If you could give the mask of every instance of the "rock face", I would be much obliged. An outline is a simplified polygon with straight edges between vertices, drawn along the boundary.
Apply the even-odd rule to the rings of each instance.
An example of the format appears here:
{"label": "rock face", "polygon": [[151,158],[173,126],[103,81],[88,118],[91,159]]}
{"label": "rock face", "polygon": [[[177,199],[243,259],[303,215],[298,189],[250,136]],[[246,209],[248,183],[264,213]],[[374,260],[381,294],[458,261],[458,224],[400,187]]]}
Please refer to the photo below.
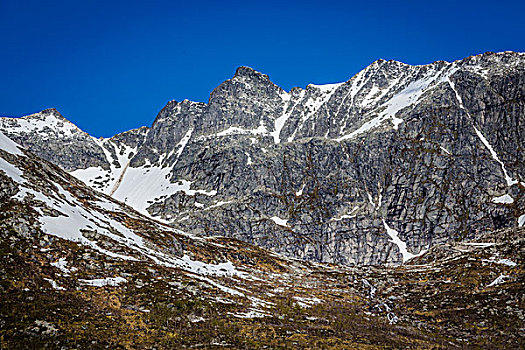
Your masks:
{"label": "rock face", "polygon": [[195,236],[158,222],[89,187],[57,166],[24,149],[0,132],[0,291],[0,317],[2,349],[69,349],[73,343],[76,349],[136,348],[141,349],[182,349],[216,345],[230,349],[301,349],[314,348],[360,349],[411,348],[434,349],[488,349],[522,349],[525,342],[523,331],[525,324],[525,228],[504,229],[482,235],[478,239],[434,245],[428,252],[400,266],[375,266],[353,267],[319,264],[289,259],[233,238]]}
{"label": "rock face", "polygon": [[169,102],[159,114],[151,127],[132,130],[107,139],[95,139],[80,131],[53,110],[18,119],[1,118],[0,130],[38,155],[59,165],[91,186],[127,203],[139,211],[160,219],[191,233],[234,237],[296,258],[345,264],[399,263],[438,243],[523,224],[525,220],[525,54],[506,52],[482,54],[451,63],[441,61],[422,66],[412,66],[394,61],[378,60],[344,83],[296,88],[286,92],[271,82],[268,76],[246,67],[239,68],[232,79],[226,81],[213,91],[207,104],[188,101]]}

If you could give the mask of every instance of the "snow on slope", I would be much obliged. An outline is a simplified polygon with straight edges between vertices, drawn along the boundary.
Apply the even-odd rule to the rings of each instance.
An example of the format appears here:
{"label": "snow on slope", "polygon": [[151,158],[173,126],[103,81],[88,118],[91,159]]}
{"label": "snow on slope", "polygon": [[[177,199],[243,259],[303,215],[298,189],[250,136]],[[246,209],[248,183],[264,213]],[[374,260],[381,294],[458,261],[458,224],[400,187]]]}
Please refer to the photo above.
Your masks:
{"label": "snow on slope", "polygon": [[413,254],[409,252],[408,253],[407,247],[405,242],[400,239],[398,231],[397,231],[393,229],[387,224],[385,220],[383,220],[384,227],[386,230],[391,239],[391,242],[395,244],[399,249],[399,250],[402,255],[403,262],[405,262],[410,259],[414,257],[420,256],[426,252],[426,250],[422,250],[417,254]]}
{"label": "snow on slope", "polygon": [[474,126],[474,129],[476,133],[482,142],[489,151],[494,160],[498,162],[501,166],[506,182],[509,187],[513,185],[518,183],[518,181],[514,179],[513,179],[509,176],[504,164],[499,158],[497,154],[493,148],[488,141],[480,131]]}
{"label": "snow on slope", "polygon": [[64,144],[77,142],[79,138],[84,142],[93,143],[101,149],[110,168],[106,169],[100,166],[74,170],[69,173],[78,178],[91,187],[104,193],[110,194],[126,167],[132,154],[136,153],[136,149],[128,146],[123,143],[118,144],[110,139],[98,139],[87,134],[70,122],[61,116],[59,112],[53,109],[49,109],[38,113],[19,118],[0,118],[0,127],[4,129],[9,135],[16,135],[23,138],[29,135],[45,142],[47,140],[62,140]]}
{"label": "snow on slope", "polygon": [[[210,264],[192,260],[187,254],[180,258],[168,255],[160,250],[151,242],[140,236],[104,211],[107,210],[118,211],[126,215],[126,208],[121,208],[119,204],[100,197],[89,206],[71,193],[59,182],[52,181],[51,185],[44,190],[23,177],[24,170],[0,157],[0,170],[18,184],[20,190],[13,198],[22,202],[26,197],[43,203],[33,208],[39,213],[38,221],[43,232],[90,247],[95,250],[110,257],[125,260],[137,260],[144,257],[164,266],[180,268],[196,275],[197,278],[232,294],[238,295],[243,294],[233,289],[228,288],[203,276],[234,276],[253,279],[254,277],[240,271],[229,261],[217,264]],[[9,153],[24,156],[18,148],[19,146],[0,132],[0,148]],[[174,230],[166,226],[162,226],[161,231],[172,231],[178,234],[185,234],[177,230]],[[133,255],[120,253],[123,247],[134,251]],[[89,238],[91,233],[95,233],[98,237],[96,241]],[[111,242],[103,248],[99,242],[104,241]],[[186,182],[183,187],[189,188],[190,183]],[[45,183],[48,179],[39,179]],[[56,177],[62,177],[57,172]],[[51,194],[49,188],[54,188]],[[41,209],[45,206],[46,210]]]}
{"label": "snow on slope", "polygon": [[[377,110],[382,110],[378,116],[364,123],[358,128],[352,132],[335,139],[339,142],[347,140],[376,128],[385,121],[391,119],[394,129],[397,129],[399,125],[403,120],[397,117],[398,112],[406,108],[417,104],[424,93],[430,88],[438,84],[446,81],[457,69],[452,64],[441,69],[431,69],[420,79],[410,82],[406,87],[396,94],[385,103],[378,107]],[[385,92],[375,97],[376,101],[387,93]],[[364,100],[369,103],[370,98],[368,97]],[[390,84],[389,88],[393,88],[395,84]],[[396,84],[399,81],[395,80]]]}
{"label": "snow on slope", "polygon": [[[506,182],[509,187],[514,185],[518,183],[518,181],[510,177],[503,162],[499,158],[497,154],[492,146],[485,137],[480,130],[473,125],[474,130],[479,138],[488,150],[495,161],[499,163],[502,169]],[[464,106],[463,101],[456,88],[454,83],[449,76],[446,80],[454,92],[461,109],[463,109],[469,118],[473,120],[470,114]]]}
{"label": "snow on slope", "polygon": [[[97,167],[91,167],[84,169],[79,169],[69,172],[89,186],[106,194],[112,194],[114,191],[116,186],[126,170],[130,160],[131,155],[136,154],[136,149],[123,144],[120,146],[118,145],[110,139],[99,139],[92,137],[93,141],[102,149],[106,157],[107,162],[110,164],[110,169],[106,170],[99,166]],[[108,149],[114,150],[115,157]],[[118,166],[114,163],[117,162]]]}
{"label": "snow on slope", "polygon": [[1,118],[2,126],[8,128],[10,133],[17,134],[38,133],[44,136],[48,134],[59,134],[65,136],[71,136],[77,133],[83,133],[79,128],[70,122],[63,118],[58,117],[58,112],[51,110],[51,113],[38,113],[18,118]]}
{"label": "snow on slope", "polygon": [[[367,80],[363,75],[372,67],[370,66],[366,67],[366,68],[359,72],[345,84],[350,84],[350,88],[347,94],[343,98],[337,109],[334,114],[334,117],[338,117],[341,112],[341,110],[348,98],[350,98],[350,102],[349,105],[353,104],[356,95],[362,88],[366,84]],[[340,133],[342,133],[346,123],[342,123],[341,126]]]}
{"label": "snow on slope", "polygon": [[0,133],[0,149],[1,149],[9,153],[17,155],[23,155],[23,154],[20,150],[18,145],[9,138],[6,136],[1,132]]}
{"label": "snow on slope", "polygon": [[193,128],[190,128],[180,141],[177,146],[176,149],[177,149],[176,154],[177,156],[176,161],[178,161],[190,139],[193,132]]}
{"label": "snow on slope", "polygon": [[[458,69],[456,63],[441,65],[430,65],[425,74],[417,74],[419,67],[414,67],[408,75],[398,76],[387,75],[387,84],[379,85],[374,79],[383,63],[374,63],[357,74],[346,83],[319,85],[310,85],[296,97],[292,106],[292,94],[283,92],[281,95],[284,105],[282,112],[274,121],[274,130],[270,133],[263,124],[253,130],[232,126],[213,135],[199,136],[197,140],[214,136],[219,137],[241,134],[271,135],[276,144],[281,142],[280,133],[298,104],[302,104],[305,111],[301,116],[298,126],[288,141],[294,140],[296,132],[304,127],[304,123],[322,109],[342,85],[349,88],[334,116],[345,112],[347,105],[356,104],[362,107],[370,105],[373,109],[358,127],[351,132],[334,139],[339,142],[350,139],[379,127],[387,121],[391,121],[395,130],[402,121],[398,116],[400,111],[418,103],[425,92],[442,82],[449,82],[456,92],[449,77]],[[115,143],[110,139],[92,139],[101,147],[110,166],[109,171],[97,166],[70,172],[93,188],[99,190],[131,205],[144,214],[148,215],[147,208],[156,201],[182,191],[188,194],[197,193],[211,196],[216,193],[208,189],[191,189],[191,182],[184,180],[179,183],[170,183],[171,169],[156,167],[151,164],[138,168],[128,167],[131,155],[136,153],[137,149]],[[60,118],[48,116],[37,117],[33,115],[15,120],[17,124],[12,130],[47,132],[55,128],[66,135],[81,131],[72,124]],[[192,137],[193,129],[189,129],[182,139],[167,156],[163,153],[160,160],[168,160],[173,153],[179,158]],[[509,177],[504,166],[481,133],[476,128],[476,132],[496,160],[501,164],[508,185],[518,182]],[[253,164],[250,155],[246,152],[248,165]],[[347,127],[342,117],[341,133]],[[461,97],[456,93],[459,103],[463,107]],[[382,97],[391,96],[386,102]],[[350,98],[350,103],[343,106]],[[497,198],[494,203],[500,203]],[[398,63],[402,66],[413,67]]]}
{"label": "snow on slope", "polygon": [[304,98],[305,90],[302,90],[299,97],[294,105],[289,109],[289,105],[292,98],[291,93],[282,92],[281,97],[284,103],[283,110],[281,115],[275,119],[274,124],[274,131],[269,134],[274,138],[274,143],[277,144],[281,142],[280,135],[282,129],[293,112],[295,108],[302,100]]}
{"label": "snow on slope", "polygon": [[145,166],[137,168],[128,168],[118,188],[113,195],[114,198],[132,206],[136,210],[146,215],[149,215],[146,209],[153,203],[155,199],[166,198],[177,192],[184,192],[188,195],[194,195],[198,193],[209,196],[216,196],[216,191],[199,190],[191,189],[192,181],[181,180],[176,183],[171,183],[169,179],[171,175],[171,167],[167,167],[153,166],[148,162]]}
{"label": "snow on slope", "polygon": [[308,113],[303,114],[299,122],[297,127],[293,133],[288,139],[288,143],[289,142],[293,141],[295,137],[297,132],[303,128],[305,122],[307,121],[319,111],[321,107],[325,105],[336,91],[344,83],[336,83],[332,84],[319,85],[309,84],[306,89],[303,93],[310,92],[310,95],[314,95],[305,99],[304,95],[300,96],[302,97],[300,101],[307,112]]}
{"label": "snow on slope", "polygon": [[443,82],[458,69],[452,66],[448,66],[442,70],[431,70],[422,78],[412,82],[404,89],[389,100],[386,104],[386,108],[381,115],[390,118],[394,117],[399,111],[418,102],[418,101],[425,91],[431,86],[436,83]]}
{"label": "snow on slope", "polygon": [[[200,190],[191,188],[192,181],[181,180],[176,183],[170,181],[172,169],[184,151],[194,132],[191,127],[168,155],[162,154],[158,164],[151,164],[147,159],[145,165],[136,168],[128,166],[132,157],[138,150],[123,143],[119,145],[111,139],[101,139],[91,138],[103,150],[107,161],[110,165],[109,170],[101,167],[93,167],[75,170],[69,173],[81,180],[89,186],[129,205],[144,215],[151,216],[146,209],[157,201],[168,197],[178,192],[183,192],[190,196],[198,193],[209,196],[214,196],[217,191]],[[165,160],[169,159],[172,155],[176,156],[174,163],[165,168]],[[224,136],[230,133],[226,130],[216,136]],[[254,130],[255,134],[262,130]]]}

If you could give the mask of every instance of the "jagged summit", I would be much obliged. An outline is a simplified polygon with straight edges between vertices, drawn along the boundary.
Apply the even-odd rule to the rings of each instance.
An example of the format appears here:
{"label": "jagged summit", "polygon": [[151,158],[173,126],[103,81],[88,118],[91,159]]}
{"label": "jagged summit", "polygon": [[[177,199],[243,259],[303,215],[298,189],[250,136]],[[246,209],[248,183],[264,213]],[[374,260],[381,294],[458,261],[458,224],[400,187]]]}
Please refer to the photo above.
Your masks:
{"label": "jagged summit", "polygon": [[65,119],[59,111],[55,108],[48,108],[39,112],[29,115],[22,117],[23,118],[29,118],[38,117],[44,115],[54,115],[58,117],[63,118]]}
{"label": "jagged summit", "polygon": [[[376,60],[367,67],[346,81],[344,84],[349,84],[358,77],[366,72],[376,74],[376,70],[385,71],[403,67],[425,67],[438,66],[442,67],[447,65],[456,64],[463,64],[467,65],[480,64],[484,62],[489,63],[498,60],[507,62],[507,64],[512,63],[519,64],[519,59],[525,55],[524,53],[508,51],[502,52],[487,52],[457,60],[452,63],[446,61],[440,60],[428,64],[418,65],[411,65],[395,60],[386,60],[381,58]],[[254,79],[277,86],[270,80],[268,75],[247,66],[241,66],[237,68],[232,80],[240,77]],[[21,118],[41,118],[46,115],[53,115],[60,119],[67,121],[55,108],[49,108],[39,112]],[[180,102],[173,100],[167,103],[164,109],[170,109],[179,104],[197,104],[206,105],[206,103],[192,101],[186,99]],[[289,93],[307,89],[309,86],[327,89],[338,84],[310,84],[305,87],[294,87]],[[230,79],[221,84],[218,88],[231,80]],[[339,83],[341,86],[343,83]]]}
{"label": "jagged summit", "polygon": [[246,66],[241,66],[237,68],[235,73],[233,79],[242,77],[270,81],[269,76],[254,69],[250,67]]}
{"label": "jagged summit", "polygon": [[48,108],[39,112],[17,118],[23,120],[29,120],[30,123],[33,123],[34,121],[38,121],[38,124],[42,127],[49,126],[50,128],[57,126],[57,123],[62,123],[67,127],[72,127],[81,131],[78,127],[72,123],[67,119],[55,108]]}

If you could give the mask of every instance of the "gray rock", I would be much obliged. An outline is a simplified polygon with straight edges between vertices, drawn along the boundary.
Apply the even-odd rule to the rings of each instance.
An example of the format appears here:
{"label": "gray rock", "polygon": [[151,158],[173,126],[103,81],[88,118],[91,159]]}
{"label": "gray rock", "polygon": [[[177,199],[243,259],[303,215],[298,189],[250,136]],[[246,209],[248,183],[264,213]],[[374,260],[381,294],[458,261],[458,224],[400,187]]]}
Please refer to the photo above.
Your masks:
{"label": "gray rock", "polygon": [[[397,232],[411,255],[436,244],[517,225],[517,218],[525,213],[524,185],[525,163],[525,54],[507,52],[482,54],[451,63],[440,61],[425,66],[411,66],[395,61],[378,60],[343,84],[292,89],[289,94],[271,82],[268,76],[247,67],[239,68],[232,79],[226,81],[213,91],[207,104],[188,101],[171,101],[162,110],[151,127],[134,130],[98,142],[78,130],[69,134],[58,129],[33,132],[16,127],[18,119],[2,118],[1,130],[37,154],[69,170],[100,167],[108,171],[97,181],[85,180],[91,186],[132,204],[161,180],[159,173],[165,174],[165,192],[142,204],[150,215],[171,222],[173,226],[195,234],[235,237],[295,258],[345,264],[372,264],[403,261],[400,249],[387,232],[386,225]],[[184,181],[191,181],[191,191],[169,191]],[[493,199],[506,194],[513,196],[514,203],[495,203]],[[132,187],[130,181],[136,181],[137,191],[124,194],[114,191]],[[56,112],[48,110],[25,119],[34,120]],[[130,174],[142,173],[146,180],[140,183]]]}

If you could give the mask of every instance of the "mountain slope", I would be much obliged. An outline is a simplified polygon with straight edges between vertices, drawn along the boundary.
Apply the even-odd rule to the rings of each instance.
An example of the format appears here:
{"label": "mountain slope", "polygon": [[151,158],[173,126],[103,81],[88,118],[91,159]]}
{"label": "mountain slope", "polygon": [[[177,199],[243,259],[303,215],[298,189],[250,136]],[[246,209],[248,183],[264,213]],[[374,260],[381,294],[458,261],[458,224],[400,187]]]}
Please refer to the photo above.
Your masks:
{"label": "mountain slope", "polygon": [[[231,236],[296,258],[353,265],[403,261],[439,243],[504,228],[522,225],[525,220],[524,183],[525,164],[523,158],[525,122],[525,54],[506,52],[482,54],[451,63],[440,61],[425,66],[410,66],[399,62],[378,60],[344,83],[293,89],[288,93],[271,82],[268,76],[246,67],[239,68],[232,79],[226,81],[213,91],[207,104],[188,101],[170,102],[159,114],[151,127],[134,130],[105,140],[85,139],[95,154],[89,164],[80,162],[74,167],[55,155],[49,155],[35,147],[45,141],[37,134],[12,127],[16,120],[3,117],[1,129],[9,136],[73,173],[89,185],[130,205],[139,211],[194,234]],[[66,144],[68,139],[58,134],[55,142]],[[74,148],[63,147],[63,152],[82,153]]]}
{"label": "mountain slope", "polygon": [[493,347],[520,348],[524,343],[524,228],[491,233],[475,241],[436,246],[414,261],[404,266],[355,268],[314,264],[284,258],[234,239],[222,237],[201,238],[172,228],[149,218],[99,192],[94,191],[61,169],[25,150],[0,133],[0,276],[0,347],[12,349],[43,348],[73,348],[80,349],[123,348],[128,349],[155,348],[162,349],[203,347],[240,349],[265,347],[274,349],[307,348],[349,349],[358,348],[482,348]]}

